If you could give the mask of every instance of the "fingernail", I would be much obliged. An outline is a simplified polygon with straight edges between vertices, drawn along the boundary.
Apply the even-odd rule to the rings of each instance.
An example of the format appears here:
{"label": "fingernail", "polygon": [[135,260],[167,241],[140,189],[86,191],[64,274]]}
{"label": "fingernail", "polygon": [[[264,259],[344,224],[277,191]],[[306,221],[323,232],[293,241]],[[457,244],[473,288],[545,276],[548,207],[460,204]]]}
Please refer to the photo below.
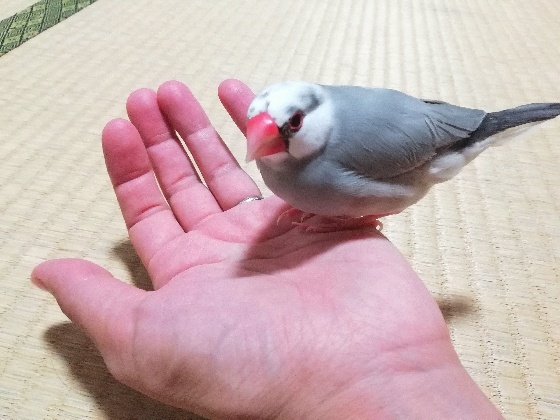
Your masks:
{"label": "fingernail", "polygon": [[33,284],[40,289],[46,292],[50,292],[43,282],[38,277],[32,276],[31,279],[32,284]]}

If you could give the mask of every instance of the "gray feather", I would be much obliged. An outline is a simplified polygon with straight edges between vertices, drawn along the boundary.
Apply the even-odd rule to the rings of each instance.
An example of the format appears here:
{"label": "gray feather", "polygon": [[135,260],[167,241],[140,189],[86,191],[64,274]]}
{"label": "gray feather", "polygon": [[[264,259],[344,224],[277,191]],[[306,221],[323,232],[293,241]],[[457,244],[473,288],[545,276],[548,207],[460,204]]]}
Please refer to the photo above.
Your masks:
{"label": "gray feather", "polygon": [[338,140],[327,145],[325,152],[327,158],[335,159],[346,169],[372,179],[381,179],[394,177],[412,170],[424,164],[437,154],[438,149],[446,148],[470,136],[480,125],[486,115],[483,110],[464,108],[445,103],[430,103],[391,89],[376,89],[348,86],[325,86],[335,106],[336,123],[333,137]]}
{"label": "gray feather", "polygon": [[[283,102],[290,93],[302,95],[295,100],[295,110],[303,109],[308,119],[314,114],[314,131],[310,130],[300,140],[305,140],[309,150],[298,157],[288,153],[273,159],[257,159],[257,164],[266,184],[275,194],[302,211],[327,216],[359,217],[365,215],[381,215],[398,213],[421,199],[434,184],[451,179],[467,164],[487,148],[523,131],[540,122],[560,115],[560,103],[526,105],[502,111],[487,113],[481,110],[465,108],[434,100],[421,100],[394,90],[344,86],[322,86],[323,90],[304,85],[292,86],[282,93],[282,86],[277,86]],[[257,97],[262,112],[268,108],[263,99]],[[319,92],[316,96],[310,92]]]}
{"label": "gray feather", "polygon": [[468,147],[476,142],[480,141],[506,130],[526,124],[543,121],[560,116],[560,103],[537,103],[533,104],[529,104],[501,111],[488,113],[478,128],[467,138],[462,141],[455,144],[452,149],[459,150]]}

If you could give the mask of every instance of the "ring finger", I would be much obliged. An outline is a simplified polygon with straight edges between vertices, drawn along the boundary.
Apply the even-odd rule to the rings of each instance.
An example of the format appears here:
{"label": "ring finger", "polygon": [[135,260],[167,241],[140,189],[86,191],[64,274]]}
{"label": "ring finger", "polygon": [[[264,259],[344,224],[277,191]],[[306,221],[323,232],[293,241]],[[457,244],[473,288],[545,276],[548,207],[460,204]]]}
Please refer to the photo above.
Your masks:
{"label": "ring finger", "polygon": [[161,189],[170,205],[177,220],[184,230],[189,230],[201,220],[211,215],[221,211],[219,204],[200,180],[193,165],[174,132],[159,109],[156,92],[146,89],[142,89],[131,94],[127,102],[127,109],[131,122],[135,125],[141,136]]}
{"label": "ring finger", "polygon": [[173,81],[162,84],[157,93],[159,106],[165,116],[184,141],[195,161],[206,184],[220,206],[224,211],[233,207],[248,197],[260,196],[260,191],[253,180],[242,169],[228,148],[213,127],[205,113],[188,88],[180,82]]}

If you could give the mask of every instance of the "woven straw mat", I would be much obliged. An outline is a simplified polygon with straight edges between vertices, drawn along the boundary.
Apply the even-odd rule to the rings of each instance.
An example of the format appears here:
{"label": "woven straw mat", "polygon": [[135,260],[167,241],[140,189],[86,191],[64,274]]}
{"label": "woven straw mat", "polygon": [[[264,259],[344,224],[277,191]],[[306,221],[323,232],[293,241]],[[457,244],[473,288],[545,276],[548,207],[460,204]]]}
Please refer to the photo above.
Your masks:
{"label": "woven straw mat", "polygon": [[[126,116],[124,106],[128,94],[138,87],[156,88],[164,80],[179,79],[189,85],[236,156],[243,161],[245,141],[219,103],[215,89],[224,78],[236,77],[258,90],[277,80],[301,79],[328,84],[353,84],[395,88],[423,98],[437,99],[492,111],[530,102],[560,101],[560,8],[557,0],[436,0],[266,1],[100,0],[0,58],[0,400],[0,419],[180,419],[186,413],[153,401],[113,380],[90,341],[67,321],[52,298],[29,284],[30,270],[42,260],[58,257],[83,257],[102,265],[127,282],[143,271],[130,245],[104,166],[99,134],[108,119]],[[424,200],[401,214],[385,219],[385,233],[413,264],[442,308],[462,362],[483,390],[509,419],[560,419],[560,117],[505,145],[488,150],[450,182],[436,186]],[[2,0],[0,20],[28,6],[32,2]],[[244,167],[262,185],[257,169],[251,164]]]}

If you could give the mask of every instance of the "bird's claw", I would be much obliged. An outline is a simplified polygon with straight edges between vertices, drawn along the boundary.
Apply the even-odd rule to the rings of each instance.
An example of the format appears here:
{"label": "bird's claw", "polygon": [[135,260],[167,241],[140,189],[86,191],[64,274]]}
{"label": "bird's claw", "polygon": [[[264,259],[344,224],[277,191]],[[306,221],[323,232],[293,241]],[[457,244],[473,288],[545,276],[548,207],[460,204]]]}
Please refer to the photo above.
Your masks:
{"label": "bird's claw", "polygon": [[281,225],[279,224],[285,219],[293,219],[297,217],[299,217],[299,222],[291,222],[295,224],[299,223],[303,223],[310,218],[314,216],[314,214],[310,213],[303,212],[295,208],[291,208],[281,213],[277,219],[277,225]]}
{"label": "bird's claw", "polygon": [[383,228],[383,224],[376,216],[370,215],[372,216],[366,216],[355,218],[331,217],[327,218],[328,221],[315,224],[307,223],[304,221],[296,222],[292,222],[292,224],[304,229],[306,233],[326,233],[363,228],[367,227],[371,227],[380,232]]}
{"label": "bird's claw", "polygon": [[368,227],[373,227],[378,231],[382,231],[383,225],[378,216],[371,215],[354,218],[344,217],[323,217],[321,221],[314,223],[308,222],[315,214],[304,212],[295,208],[290,208],[279,215],[277,222],[278,226],[285,218],[291,220],[291,224],[302,229],[307,233],[326,233],[346,230],[350,230]]}

